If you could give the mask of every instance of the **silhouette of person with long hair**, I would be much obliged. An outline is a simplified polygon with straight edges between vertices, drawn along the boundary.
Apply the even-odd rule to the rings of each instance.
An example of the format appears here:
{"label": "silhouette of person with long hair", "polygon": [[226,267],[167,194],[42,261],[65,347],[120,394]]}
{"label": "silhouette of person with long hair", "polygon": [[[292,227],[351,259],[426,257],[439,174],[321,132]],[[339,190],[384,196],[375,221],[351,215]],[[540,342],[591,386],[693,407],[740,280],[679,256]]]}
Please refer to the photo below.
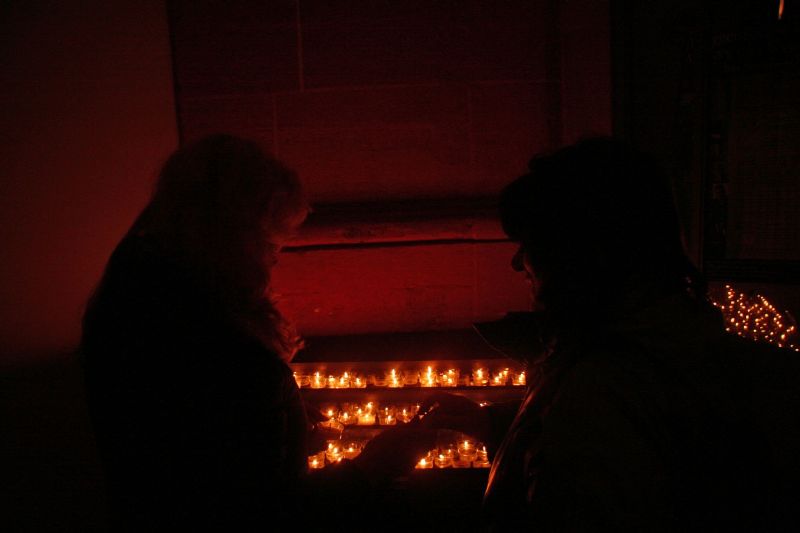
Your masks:
{"label": "silhouette of person with long hair", "polygon": [[[316,442],[310,439],[308,413],[287,363],[303,342],[270,299],[270,273],[282,245],[304,219],[309,209],[297,175],[261,151],[255,143],[227,135],[213,135],[177,150],[163,166],[153,197],[114,251],[84,315],[82,353],[90,412],[106,476],[113,529],[129,531],[266,528],[296,524],[304,498],[318,498],[321,491],[347,486],[368,489],[373,484],[390,478],[396,469],[413,463],[416,448],[427,443],[408,441],[402,431],[385,433],[356,460],[318,476],[316,485],[306,481],[307,458]],[[387,459],[385,446],[401,451]]]}
{"label": "silhouette of person with long hair", "polygon": [[291,482],[306,466],[304,409],[286,362],[300,346],[300,339],[273,304],[268,292],[270,271],[282,244],[309,211],[300,184],[293,172],[263,154],[255,143],[224,135],[210,136],[175,152],[163,167],[152,199],[115,249],[84,315],[82,347],[90,411],[106,474],[114,529],[133,530],[235,526],[239,518],[264,522],[270,515],[291,506]]}
{"label": "silhouette of person with long hair", "polygon": [[520,246],[511,263],[515,271],[523,272],[530,283],[535,312],[527,335],[537,337],[538,352],[525,354],[529,367],[528,391],[522,403],[480,406],[458,395],[436,394],[424,401],[422,411],[432,409],[423,422],[432,427],[447,427],[475,435],[486,443],[493,460],[483,506],[488,529],[495,531],[702,531],[761,530],[775,526],[765,509],[775,474],[767,460],[767,444],[748,390],[747,366],[756,359],[753,345],[725,332],[720,313],[707,300],[705,282],[684,251],[680,226],[669,184],[652,158],[615,139],[593,138],[532,159],[529,171],[503,190],[499,209],[505,232]]}

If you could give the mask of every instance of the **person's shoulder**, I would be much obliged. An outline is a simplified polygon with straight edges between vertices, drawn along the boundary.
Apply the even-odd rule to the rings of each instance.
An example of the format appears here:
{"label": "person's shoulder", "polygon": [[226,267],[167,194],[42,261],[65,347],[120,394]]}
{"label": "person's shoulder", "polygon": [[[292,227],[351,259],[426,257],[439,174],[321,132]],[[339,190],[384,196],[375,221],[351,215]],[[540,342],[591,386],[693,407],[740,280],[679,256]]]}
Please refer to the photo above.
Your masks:
{"label": "person's shoulder", "polygon": [[664,377],[662,367],[655,358],[643,352],[636,343],[609,339],[605,341],[598,339],[597,343],[585,344],[575,355],[571,364],[562,369],[554,404],[558,404],[570,411],[595,411],[604,406],[608,409],[618,408],[628,411],[637,410],[650,400],[664,395],[669,387],[670,381]]}

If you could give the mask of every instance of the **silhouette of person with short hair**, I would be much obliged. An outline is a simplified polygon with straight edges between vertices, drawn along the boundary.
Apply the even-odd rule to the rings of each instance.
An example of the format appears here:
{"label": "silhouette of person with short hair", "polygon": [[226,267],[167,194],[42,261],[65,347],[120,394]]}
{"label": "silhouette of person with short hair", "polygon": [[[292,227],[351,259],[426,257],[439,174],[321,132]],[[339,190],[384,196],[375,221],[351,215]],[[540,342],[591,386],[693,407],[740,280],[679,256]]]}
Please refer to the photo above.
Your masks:
{"label": "silhouette of person with short hair", "polygon": [[683,250],[679,222],[669,184],[652,158],[617,140],[594,137],[531,160],[529,172],[508,185],[501,195],[500,210],[504,230],[520,246],[511,263],[514,269],[525,274],[530,283],[535,313],[527,336],[542,336],[537,354],[526,353],[529,373],[527,394],[521,403],[480,406],[461,396],[437,394],[426,400],[421,409],[434,408],[423,423],[432,427],[446,427],[470,433],[487,443],[493,461],[483,505],[487,528],[493,531],[693,531],[770,530],[781,522],[765,510],[775,485],[775,466],[769,464],[768,440],[759,422],[750,370],[765,349],[726,333],[720,315],[707,299],[704,281]]}

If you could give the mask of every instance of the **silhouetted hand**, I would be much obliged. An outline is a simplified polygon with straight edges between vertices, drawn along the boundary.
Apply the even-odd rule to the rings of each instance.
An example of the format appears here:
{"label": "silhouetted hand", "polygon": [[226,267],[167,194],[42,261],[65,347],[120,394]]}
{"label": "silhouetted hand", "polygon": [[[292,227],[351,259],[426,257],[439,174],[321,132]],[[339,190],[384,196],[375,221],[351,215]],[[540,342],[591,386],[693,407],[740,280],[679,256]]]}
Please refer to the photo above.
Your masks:
{"label": "silhouetted hand", "polygon": [[327,448],[328,441],[333,440],[340,440],[342,433],[342,427],[332,427],[317,425],[308,433],[307,442],[308,453],[313,455]]}
{"label": "silhouetted hand", "polygon": [[375,485],[386,483],[392,479],[403,475],[413,470],[418,461],[434,446],[436,437],[436,430],[424,427],[415,421],[405,424],[396,426],[383,431],[369,442],[360,455],[353,460],[353,464]]}
{"label": "silhouetted hand", "polygon": [[480,440],[486,440],[489,435],[491,424],[488,412],[477,403],[463,396],[442,392],[437,392],[426,398],[421,404],[419,412],[421,426],[434,429],[448,429],[462,432]]}
{"label": "silhouetted hand", "polygon": [[329,421],[321,412],[317,405],[305,401],[306,416],[310,424],[310,428],[307,435],[307,446],[309,454],[315,454],[327,448],[327,444],[329,440],[336,440],[340,439],[344,426],[336,421]]}

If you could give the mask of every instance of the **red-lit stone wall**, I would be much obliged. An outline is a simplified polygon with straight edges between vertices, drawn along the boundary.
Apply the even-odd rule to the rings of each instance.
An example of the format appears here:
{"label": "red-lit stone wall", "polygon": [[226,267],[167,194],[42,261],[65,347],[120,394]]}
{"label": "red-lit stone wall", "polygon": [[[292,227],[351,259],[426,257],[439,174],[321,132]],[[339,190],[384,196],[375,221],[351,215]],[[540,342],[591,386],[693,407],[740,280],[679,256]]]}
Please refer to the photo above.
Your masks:
{"label": "red-lit stone wall", "polygon": [[183,142],[212,132],[226,131],[255,139],[299,173],[318,208],[293,246],[282,258],[274,274],[274,287],[283,307],[306,335],[459,328],[527,306],[526,287],[509,266],[514,247],[504,239],[492,207],[499,189],[523,171],[531,154],[589,134],[610,132],[609,14],[607,2],[538,0],[433,2],[425,0],[348,1],[292,0],[223,3],[177,0],[168,2],[173,43],[179,122]]}

